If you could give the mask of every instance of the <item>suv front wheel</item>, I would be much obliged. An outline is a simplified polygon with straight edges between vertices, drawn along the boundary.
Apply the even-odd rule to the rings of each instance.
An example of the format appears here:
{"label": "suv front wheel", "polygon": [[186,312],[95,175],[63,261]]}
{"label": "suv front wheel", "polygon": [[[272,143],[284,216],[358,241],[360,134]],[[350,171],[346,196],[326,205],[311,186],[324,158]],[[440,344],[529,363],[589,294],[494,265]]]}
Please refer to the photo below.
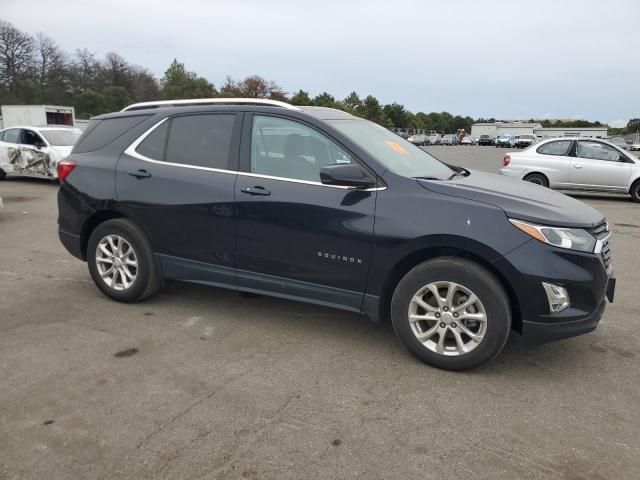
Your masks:
{"label": "suv front wheel", "polygon": [[89,239],[87,249],[87,262],[91,276],[98,288],[106,295],[115,300],[123,302],[137,302],[155,293],[160,285],[160,276],[153,255],[151,247],[143,232],[130,220],[120,218],[107,221],[99,225],[92,233]]}
{"label": "suv front wheel", "polygon": [[409,351],[420,360],[432,366],[448,370],[464,370],[477,367],[491,360],[501,352],[508,338],[511,327],[511,312],[507,295],[499,281],[486,269],[471,261],[455,257],[441,257],[417,265],[400,281],[393,295],[391,307],[392,322],[396,333]]}

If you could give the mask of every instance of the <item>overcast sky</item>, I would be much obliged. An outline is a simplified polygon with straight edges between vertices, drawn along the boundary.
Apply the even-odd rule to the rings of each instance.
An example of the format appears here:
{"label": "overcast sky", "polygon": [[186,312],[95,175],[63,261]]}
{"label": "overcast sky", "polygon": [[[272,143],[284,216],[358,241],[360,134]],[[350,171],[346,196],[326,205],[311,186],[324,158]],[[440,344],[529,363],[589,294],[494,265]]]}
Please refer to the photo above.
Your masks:
{"label": "overcast sky", "polygon": [[239,79],[254,73],[276,81],[289,92],[302,88],[314,95],[325,90],[341,99],[354,89],[362,96],[373,93],[382,103],[399,102],[412,111],[447,111],[454,114],[507,119],[550,118],[583,118],[618,125],[640,115],[640,0],[534,0],[528,1],[460,0],[448,2],[371,0],[365,1],[335,0],[101,0],[0,0],[0,17],[31,33],[44,32],[69,52],[84,46],[100,55],[112,50],[160,77],[174,57],[219,87],[227,74]]}

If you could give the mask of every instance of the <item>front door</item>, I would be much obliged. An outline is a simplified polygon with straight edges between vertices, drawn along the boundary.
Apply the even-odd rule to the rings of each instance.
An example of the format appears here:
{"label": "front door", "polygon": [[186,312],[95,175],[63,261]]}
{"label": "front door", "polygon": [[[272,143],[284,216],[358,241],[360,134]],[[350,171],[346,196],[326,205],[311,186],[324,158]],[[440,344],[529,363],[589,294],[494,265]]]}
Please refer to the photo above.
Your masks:
{"label": "front door", "polygon": [[242,114],[231,113],[215,114],[180,115],[163,120],[128,148],[118,162],[116,176],[116,192],[120,207],[140,224],[150,238],[154,251],[161,260],[164,276],[178,279],[185,278],[194,279],[213,284],[235,285],[235,244],[233,202]]}
{"label": "front door", "polygon": [[628,184],[631,168],[631,164],[627,162],[626,156],[612,146],[593,140],[578,140],[577,145],[576,156],[572,159],[571,180],[573,188],[598,189],[616,191],[624,191]]}
{"label": "front door", "polygon": [[329,186],[320,183],[319,169],[332,164],[358,162],[356,158],[322,132],[297,120],[276,116],[247,114],[243,135],[241,165],[236,188],[238,269],[238,282],[241,289],[252,291],[265,291],[285,297],[304,298],[323,304],[339,306],[356,311],[360,310],[369,266],[373,236],[376,189],[362,190],[346,187]]}

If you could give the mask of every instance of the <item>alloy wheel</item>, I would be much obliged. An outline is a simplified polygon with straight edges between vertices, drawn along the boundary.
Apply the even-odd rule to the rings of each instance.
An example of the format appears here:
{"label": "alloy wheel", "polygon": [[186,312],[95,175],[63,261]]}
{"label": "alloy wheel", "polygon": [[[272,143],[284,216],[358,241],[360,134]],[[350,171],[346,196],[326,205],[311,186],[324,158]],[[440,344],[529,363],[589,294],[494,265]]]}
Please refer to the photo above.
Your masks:
{"label": "alloy wheel", "polygon": [[446,356],[458,356],[466,354],[477,348],[485,336],[487,327],[487,318],[486,311],[481,301],[471,290],[464,286],[453,282],[443,281],[437,281],[429,284],[421,288],[413,297],[409,305],[408,318],[412,331],[418,341],[426,348],[438,354]]}
{"label": "alloy wheel", "polygon": [[129,289],[135,282],[138,272],[138,261],[135,251],[129,242],[119,235],[107,235],[101,239],[97,246],[95,255],[97,271],[104,283],[111,288],[118,291],[123,291]]}

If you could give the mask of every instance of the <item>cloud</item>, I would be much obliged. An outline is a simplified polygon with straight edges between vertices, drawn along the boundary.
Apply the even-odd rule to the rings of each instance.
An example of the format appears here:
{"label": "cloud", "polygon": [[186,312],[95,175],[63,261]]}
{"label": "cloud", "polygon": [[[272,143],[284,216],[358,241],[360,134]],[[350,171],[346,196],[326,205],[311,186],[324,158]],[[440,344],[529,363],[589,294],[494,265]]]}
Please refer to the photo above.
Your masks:
{"label": "cloud", "polygon": [[538,0],[535,7],[521,7],[502,0],[466,0],[437,4],[416,0],[393,4],[385,0],[362,2],[327,0],[316,2],[293,0],[182,0],[178,2],[163,0],[109,0],[65,0],[64,5],[48,0],[29,0],[29,8],[24,8],[24,0],[3,0],[2,17],[28,32],[44,31],[70,52],[83,46],[100,54],[113,51],[161,76],[174,57],[220,86],[226,75],[241,77],[255,73],[276,81],[290,92],[302,88],[316,94],[326,90],[341,98],[354,89],[362,95],[373,94],[385,103],[396,101],[415,111],[447,111],[465,115],[502,118],[541,118],[547,112],[555,112],[554,117],[565,118],[579,110],[581,116],[592,120],[640,116],[640,97],[636,94],[640,79],[640,64],[629,55],[640,18],[640,3],[636,0],[613,0],[609,2]]}

